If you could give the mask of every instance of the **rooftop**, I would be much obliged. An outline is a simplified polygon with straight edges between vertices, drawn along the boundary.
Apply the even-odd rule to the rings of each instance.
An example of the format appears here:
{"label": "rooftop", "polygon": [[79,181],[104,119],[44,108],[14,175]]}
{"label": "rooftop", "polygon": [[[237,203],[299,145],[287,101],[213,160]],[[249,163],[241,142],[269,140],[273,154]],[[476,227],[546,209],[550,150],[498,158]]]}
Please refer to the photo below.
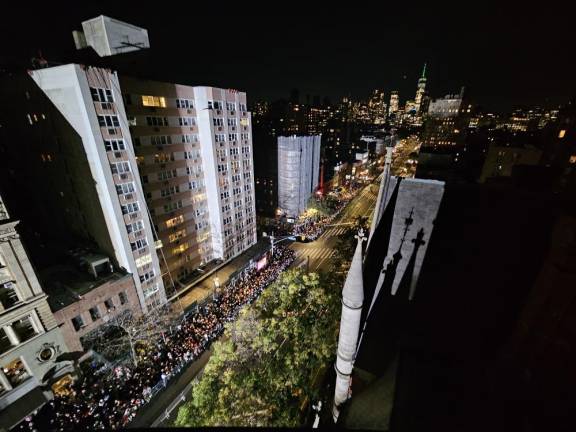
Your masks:
{"label": "rooftop", "polygon": [[85,271],[80,270],[71,265],[64,264],[50,267],[41,272],[41,277],[45,290],[48,295],[48,301],[53,312],[60,310],[81,299],[85,295],[91,291],[107,283],[113,283],[126,277],[130,277],[129,274],[117,271],[101,275],[96,278],[91,274]]}

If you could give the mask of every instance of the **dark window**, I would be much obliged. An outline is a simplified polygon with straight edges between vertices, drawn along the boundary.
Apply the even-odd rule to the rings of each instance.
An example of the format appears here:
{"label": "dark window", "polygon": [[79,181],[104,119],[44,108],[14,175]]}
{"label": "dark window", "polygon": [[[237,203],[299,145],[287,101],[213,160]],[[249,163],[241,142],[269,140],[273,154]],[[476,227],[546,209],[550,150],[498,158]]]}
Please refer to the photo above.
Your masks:
{"label": "dark window", "polygon": [[89,310],[92,321],[94,321],[98,320],[101,317],[97,305]]}
{"label": "dark window", "polygon": [[113,309],[115,307],[113,302],[112,299],[106,299],[104,303],[107,310],[109,311]]}
{"label": "dark window", "polygon": [[8,282],[0,285],[0,302],[5,310],[17,304],[20,300],[15,290],[15,286],[12,282]]}
{"label": "dark window", "polygon": [[17,335],[21,343],[31,338],[37,334],[37,332],[34,328],[30,317],[26,317],[17,321],[12,324],[12,328]]}
{"label": "dark window", "polygon": [[82,317],[79,315],[71,319],[71,321],[73,326],[76,331],[79,331],[83,326],[84,328],[84,323]]}
{"label": "dark window", "polygon": [[12,348],[12,344],[9,339],[4,329],[0,327],[0,354],[4,353]]}
{"label": "dark window", "polygon": [[123,305],[127,303],[128,302],[127,295],[126,296],[125,292],[120,292],[119,295],[119,297],[121,305]]}

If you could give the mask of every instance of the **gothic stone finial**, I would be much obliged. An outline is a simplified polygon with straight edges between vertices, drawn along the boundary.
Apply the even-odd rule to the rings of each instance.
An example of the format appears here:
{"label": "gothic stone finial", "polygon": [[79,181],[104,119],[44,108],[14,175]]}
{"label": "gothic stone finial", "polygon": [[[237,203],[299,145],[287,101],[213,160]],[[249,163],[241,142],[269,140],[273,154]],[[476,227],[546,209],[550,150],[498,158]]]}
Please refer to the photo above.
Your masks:
{"label": "gothic stone finial", "polygon": [[367,238],[366,236],[363,228],[360,228],[358,231],[358,232],[354,237],[359,240],[357,241],[362,241],[362,242],[367,240]]}

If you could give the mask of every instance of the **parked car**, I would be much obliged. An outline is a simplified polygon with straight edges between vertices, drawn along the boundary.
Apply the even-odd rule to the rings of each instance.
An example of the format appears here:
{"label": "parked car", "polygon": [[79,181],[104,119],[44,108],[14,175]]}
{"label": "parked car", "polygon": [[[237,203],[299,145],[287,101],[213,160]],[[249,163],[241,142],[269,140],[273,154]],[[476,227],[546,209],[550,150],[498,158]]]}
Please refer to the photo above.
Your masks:
{"label": "parked car", "polygon": [[302,243],[307,243],[313,241],[313,240],[306,236],[302,235],[298,235],[297,237],[296,235],[296,241]]}

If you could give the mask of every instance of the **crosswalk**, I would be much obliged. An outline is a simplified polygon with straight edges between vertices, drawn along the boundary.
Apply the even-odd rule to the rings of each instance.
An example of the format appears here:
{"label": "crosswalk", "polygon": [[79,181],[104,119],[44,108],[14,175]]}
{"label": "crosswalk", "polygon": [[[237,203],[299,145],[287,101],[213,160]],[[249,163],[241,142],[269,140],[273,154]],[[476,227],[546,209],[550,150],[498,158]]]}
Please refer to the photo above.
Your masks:
{"label": "crosswalk", "polygon": [[340,236],[350,228],[347,226],[335,226],[333,227],[329,227],[323,234],[323,236],[327,238],[329,237],[333,237]]}
{"label": "crosswalk", "polygon": [[305,259],[309,258],[311,261],[322,260],[327,259],[332,257],[336,254],[336,250],[326,247],[310,247],[305,249],[299,250],[296,253],[296,258],[299,259],[303,258]]}

